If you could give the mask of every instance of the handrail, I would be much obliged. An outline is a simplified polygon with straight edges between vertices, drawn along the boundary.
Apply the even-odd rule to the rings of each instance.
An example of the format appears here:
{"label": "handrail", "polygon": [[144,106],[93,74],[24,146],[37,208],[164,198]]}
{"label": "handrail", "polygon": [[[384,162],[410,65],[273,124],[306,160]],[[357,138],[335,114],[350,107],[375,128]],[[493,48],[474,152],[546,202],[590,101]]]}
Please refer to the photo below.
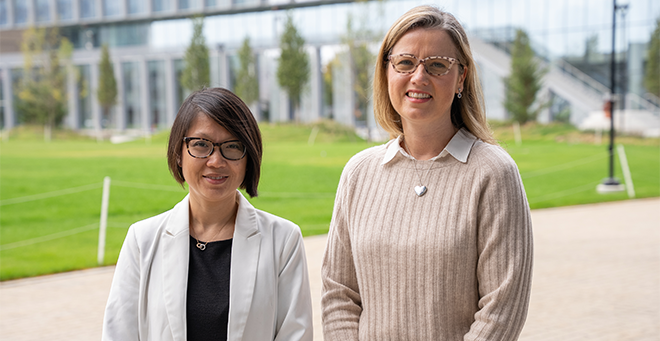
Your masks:
{"label": "handrail", "polygon": [[[640,109],[645,110],[650,112],[654,115],[659,116],[660,114],[660,105],[656,105],[656,104],[634,93],[626,93],[626,107],[632,109]],[[637,107],[633,107],[632,103],[637,104]]]}
{"label": "handrail", "polygon": [[597,92],[601,96],[609,93],[610,89],[605,86],[586,74],[562,59],[558,59],[554,61],[554,63],[558,69],[566,73],[574,78],[579,81],[588,88],[589,88]]}

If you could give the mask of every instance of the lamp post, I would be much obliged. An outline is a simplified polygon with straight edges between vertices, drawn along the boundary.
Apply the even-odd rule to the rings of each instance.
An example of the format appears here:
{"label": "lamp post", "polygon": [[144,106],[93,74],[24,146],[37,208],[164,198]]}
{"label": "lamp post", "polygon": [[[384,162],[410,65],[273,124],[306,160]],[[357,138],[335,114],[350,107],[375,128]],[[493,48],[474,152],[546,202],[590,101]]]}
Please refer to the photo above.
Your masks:
{"label": "lamp post", "polygon": [[614,119],[616,76],[615,51],[616,35],[616,15],[618,9],[627,9],[627,5],[617,6],[616,0],[613,0],[612,42],[611,61],[611,76],[610,95],[609,102],[607,106],[610,115],[610,143],[608,148],[609,156],[609,177],[604,179],[602,183],[597,186],[597,191],[600,193],[606,193],[624,191],[625,186],[619,182],[619,180],[614,177],[614,142],[615,134]]}

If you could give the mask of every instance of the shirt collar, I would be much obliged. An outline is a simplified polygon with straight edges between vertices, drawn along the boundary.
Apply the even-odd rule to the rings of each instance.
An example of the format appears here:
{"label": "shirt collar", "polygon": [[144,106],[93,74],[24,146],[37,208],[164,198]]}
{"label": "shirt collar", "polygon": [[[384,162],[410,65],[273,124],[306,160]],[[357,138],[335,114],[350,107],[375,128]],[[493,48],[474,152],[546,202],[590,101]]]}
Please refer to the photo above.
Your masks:
{"label": "shirt collar", "polygon": [[[455,158],[459,162],[466,163],[472,147],[477,138],[464,128],[461,128],[452,138],[440,154],[430,160],[435,160],[445,156],[448,154]],[[396,139],[389,141],[386,145],[386,152],[381,163],[383,165],[389,163],[399,152],[403,156],[411,159],[415,159],[405,151],[400,145],[402,137],[400,134]]]}

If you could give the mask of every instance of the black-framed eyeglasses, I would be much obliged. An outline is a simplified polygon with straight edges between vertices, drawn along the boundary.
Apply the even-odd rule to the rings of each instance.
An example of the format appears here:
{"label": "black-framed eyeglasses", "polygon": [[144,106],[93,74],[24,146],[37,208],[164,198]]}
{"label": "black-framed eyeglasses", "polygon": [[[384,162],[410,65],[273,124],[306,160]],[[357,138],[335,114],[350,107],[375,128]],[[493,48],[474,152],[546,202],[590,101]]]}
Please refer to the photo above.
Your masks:
{"label": "black-framed eyeglasses", "polygon": [[226,159],[234,161],[242,159],[246,155],[247,150],[243,143],[238,140],[232,140],[219,143],[215,143],[207,139],[195,137],[184,137],[183,140],[186,144],[189,155],[196,158],[207,158],[211,156],[217,145],[222,156]]}
{"label": "black-framed eyeglasses", "polygon": [[409,74],[415,72],[419,64],[423,64],[426,71],[429,75],[442,76],[450,72],[452,66],[458,62],[458,60],[451,57],[437,56],[432,56],[422,59],[420,59],[411,54],[401,54],[397,55],[391,55],[387,57],[396,72]]}

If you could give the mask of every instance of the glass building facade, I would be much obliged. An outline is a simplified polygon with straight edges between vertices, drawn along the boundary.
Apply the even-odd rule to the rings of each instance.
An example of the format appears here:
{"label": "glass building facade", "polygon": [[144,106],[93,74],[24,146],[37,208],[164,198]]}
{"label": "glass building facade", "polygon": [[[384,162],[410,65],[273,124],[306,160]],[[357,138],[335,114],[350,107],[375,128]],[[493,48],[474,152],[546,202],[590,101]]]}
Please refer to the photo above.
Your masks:
{"label": "glass building facade", "polygon": [[123,91],[124,105],[122,109],[126,112],[125,120],[125,128],[137,128],[141,126],[140,94],[140,89],[138,69],[138,62],[125,62],[121,64],[121,68],[123,81]]}
{"label": "glass building facade", "polygon": [[[79,70],[81,80],[72,80],[75,85],[69,95],[70,117],[66,123],[77,129],[150,130],[168,128],[187,92],[179,83],[184,66],[183,57],[192,35],[191,14],[205,14],[204,35],[210,52],[211,86],[233,87],[235,71],[239,64],[237,51],[246,37],[256,54],[259,83],[259,101],[251,105],[259,119],[286,121],[296,117],[283,90],[279,87],[276,77],[279,55],[278,42],[288,15],[292,18],[304,39],[312,68],[308,85],[301,101],[301,119],[306,122],[330,116],[344,124],[374,126],[371,104],[356,111],[356,98],[353,92],[344,43],[350,19],[354,30],[363,33],[372,53],[376,53],[383,35],[392,23],[406,10],[429,1],[411,0],[325,3],[248,0],[0,0],[0,67],[3,79],[15,79],[23,65],[19,45],[5,44],[3,39],[13,33],[13,41],[20,41],[20,32],[29,26],[62,23],[61,34],[73,43],[75,50],[72,60]],[[560,56],[581,55],[586,39],[597,36],[596,50],[604,56],[610,48],[612,11],[595,0],[578,0],[560,3],[550,0],[533,2],[522,0],[476,0],[468,2],[435,0],[436,5],[456,15],[472,37],[473,49],[485,92],[488,116],[494,119],[506,119],[506,113],[502,107],[506,66],[497,64],[498,47],[507,44],[516,27],[526,28],[532,38],[536,52],[552,64]],[[656,17],[660,16],[660,3],[653,0],[634,0],[629,3],[627,21],[619,33],[617,51],[622,54],[630,44],[648,41]],[[108,116],[103,117],[94,92],[98,82],[99,50],[104,43],[110,47],[119,91],[117,103]],[[571,111],[578,116],[601,104],[598,100],[581,108],[574,105],[576,101],[559,89],[547,89],[547,95],[558,99],[545,116],[549,121],[557,115],[551,111]],[[3,127],[20,122],[20,115],[8,99],[16,96],[8,81],[3,81]],[[630,79],[640,80],[645,50],[640,47],[635,54],[640,61],[632,68]],[[325,66],[333,60],[342,61],[332,72],[333,83],[323,85],[322,76]]]}
{"label": "glass building facade", "polygon": [[76,128],[87,129],[93,129],[94,127],[92,108],[92,98],[93,94],[91,88],[92,81],[91,76],[91,69],[90,65],[80,65],[77,67],[79,76],[77,81],[78,99],[77,125]]}

